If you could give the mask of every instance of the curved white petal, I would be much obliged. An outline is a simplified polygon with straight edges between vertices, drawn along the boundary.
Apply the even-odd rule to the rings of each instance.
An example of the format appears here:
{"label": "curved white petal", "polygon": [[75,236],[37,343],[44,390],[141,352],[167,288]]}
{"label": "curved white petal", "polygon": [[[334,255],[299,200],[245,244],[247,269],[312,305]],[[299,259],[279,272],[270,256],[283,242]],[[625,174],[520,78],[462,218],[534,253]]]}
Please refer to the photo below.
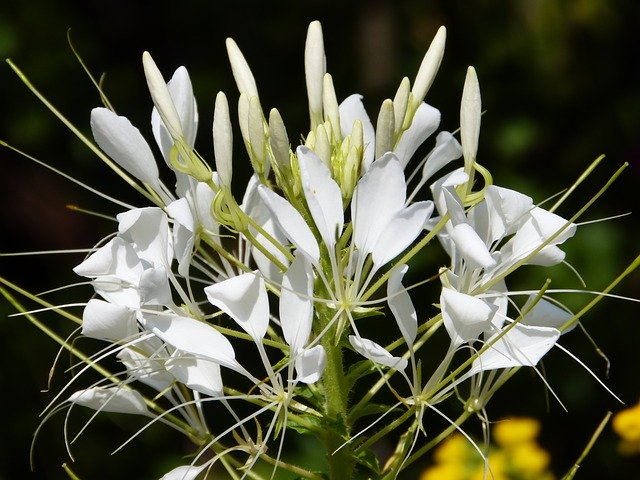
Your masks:
{"label": "curved white petal", "polygon": [[217,397],[223,395],[223,384],[219,364],[205,359],[195,358],[191,355],[180,352],[176,352],[165,363],[166,369],[175,379],[184,384],[191,389],[210,396]]}
{"label": "curved white petal", "polygon": [[331,252],[335,246],[336,240],[341,234],[344,222],[342,199],[340,187],[333,179],[329,170],[315,153],[303,146],[297,147],[297,153],[303,190],[310,212],[324,242]]}
{"label": "curved white petal", "polygon": [[471,342],[477,339],[481,333],[491,331],[492,327],[492,320],[498,307],[478,298],[447,288],[443,288],[440,298],[440,302],[444,325],[454,345],[458,345],[467,342]]}
{"label": "curved white petal", "polygon": [[379,237],[372,252],[372,259],[376,268],[379,268],[393,259],[407,248],[418,236],[424,228],[425,224],[433,211],[434,205],[432,201],[424,201],[413,204],[397,213],[389,222],[386,228],[381,232]]}
{"label": "curved white petal", "polygon": [[[153,388],[159,392],[164,391],[170,384],[174,382],[174,377],[165,370],[164,361],[143,355],[140,350],[147,341],[136,343],[135,350],[131,348],[125,348],[119,351],[117,355],[118,360],[126,366],[128,375],[133,378]],[[158,344],[147,355],[152,355],[159,346]],[[159,344],[161,343],[156,337],[150,337]]]}
{"label": "curved white petal", "polygon": [[171,290],[167,272],[167,270],[162,266],[145,269],[141,276],[138,288],[141,305],[153,305],[160,306],[172,304]]}
{"label": "curved white petal", "polygon": [[282,230],[292,243],[316,265],[318,265],[320,256],[320,252],[318,244],[311,230],[304,220],[300,213],[286,200],[261,184],[258,188],[258,193],[273,215]]}
{"label": "curved white petal", "polygon": [[400,357],[396,357],[391,354],[383,347],[376,343],[368,339],[356,337],[355,335],[350,335],[349,340],[353,348],[364,357],[378,364],[402,371],[407,367],[407,360]]}
{"label": "curved white petal", "polygon": [[362,102],[362,95],[357,94],[353,94],[343,100],[339,107],[340,123],[342,136],[343,138],[351,134],[355,120],[359,120],[362,124],[363,132],[364,149],[362,171],[366,172],[373,161],[375,156],[375,130]]}
{"label": "curved white petal", "polygon": [[[467,375],[471,375],[483,371],[524,366],[535,366],[539,361],[555,344],[560,336],[560,332],[555,328],[531,326],[516,324],[473,362],[470,370]],[[496,334],[487,340],[488,344],[500,333]]]}
{"label": "curved white petal", "polygon": [[82,325],[82,335],[93,338],[115,341],[119,341],[129,338],[138,332],[134,311],[122,305],[117,305],[97,299],[90,299],[83,312]]}
{"label": "curved white petal", "polygon": [[139,180],[151,186],[155,189],[159,190],[159,171],[151,149],[137,128],[125,117],[119,116],[109,109],[100,107],[92,109],[91,116],[91,127],[94,138],[102,150],[126,171]]}
{"label": "curved white petal", "polygon": [[403,286],[401,282],[404,275],[408,269],[408,265],[401,265],[395,267],[390,276],[387,285],[387,289],[388,303],[391,311],[408,346],[412,347],[417,334],[417,314],[411,299],[407,291]]}
{"label": "curved white petal", "polygon": [[467,223],[462,223],[454,226],[450,233],[451,238],[466,263],[473,268],[488,268],[495,265],[496,261],[492,256],[484,242],[478,235],[476,231]]}
{"label": "curved white petal", "polygon": [[380,236],[384,232],[392,218],[403,208],[406,197],[406,187],[402,168],[394,154],[389,153],[374,162],[358,183],[354,192],[351,207],[351,215],[353,223],[354,235],[353,240],[357,248],[365,255],[372,252]]}
{"label": "curved white petal", "polygon": [[440,123],[440,112],[435,108],[423,102],[418,108],[409,127],[402,135],[393,150],[396,154],[403,168],[405,167],[420,145],[431,135],[436,131]]}
{"label": "curved white petal", "polygon": [[267,330],[269,319],[269,304],[263,278],[255,273],[246,273],[207,287],[204,290],[210,303],[226,313],[237,322],[239,326],[247,332],[257,342],[263,338]]}
{"label": "curved white petal", "polygon": [[326,364],[326,354],[323,345],[317,345],[314,347],[298,352],[295,361],[295,367],[297,375],[298,375],[296,380],[308,384],[314,383],[320,379],[325,368]]}
{"label": "curved white petal", "polygon": [[139,257],[155,266],[162,266],[169,267],[173,256],[173,247],[166,213],[158,207],[146,207],[133,209],[117,215],[119,235],[125,240],[135,245],[136,251]]}
{"label": "curved white petal", "polygon": [[161,480],[195,480],[198,475],[209,465],[205,464],[200,466],[190,465],[186,465],[177,467],[168,472],[159,479]]}
{"label": "curved white petal", "polygon": [[81,390],[74,393],[69,397],[68,402],[104,412],[135,414],[147,416],[152,416],[148,410],[143,397],[138,391],[120,387],[95,387],[89,389]]}
{"label": "curved white petal", "polygon": [[[524,325],[551,327],[558,329],[561,327],[573,317],[572,313],[544,299],[540,299],[522,319],[520,323]],[[536,295],[531,295],[525,304],[521,309],[526,310],[534,299]],[[576,327],[576,323],[562,333],[566,333]]]}
{"label": "curved white petal", "polygon": [[311,265],[304,256],[298,255],[282,279],[281,295],[279,304],[280,320],[285,340],[291,347],[291,351],[296,352],[304,347],[309,337],[312,325],[313,309],[313,274]]}
{"label": "curved white petal", "polygon": [[240,366],[235,359],[235,353],[231,344],[227,338],[210,325],[192,318],[165,314],[150,315],[146,314],[143,320],[146,327],[162,340],[173,347],[196,356],[211,360],[221,365],[238,371]]}
{"label": "curved white petal", "polygon": [[423,167],[421,182],[425,183],[437,172],[452,161],[461,157],[462,153],[461,145],[451,133],[443,131],[438,134],[436,138],[436,145],[432,151],[428,154],[427,159]]}

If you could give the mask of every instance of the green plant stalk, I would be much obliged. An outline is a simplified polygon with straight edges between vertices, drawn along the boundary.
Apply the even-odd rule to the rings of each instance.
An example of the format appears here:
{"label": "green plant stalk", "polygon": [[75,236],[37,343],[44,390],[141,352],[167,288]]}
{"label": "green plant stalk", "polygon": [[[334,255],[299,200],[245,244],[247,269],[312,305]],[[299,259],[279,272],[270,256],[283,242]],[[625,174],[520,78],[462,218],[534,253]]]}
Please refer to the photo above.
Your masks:
{"label": "green plant stalk", "polygon": [[[334,322],[333,326],[323,335],[321,342],[326,352],[326,364],[322,381],[325,397],[325,417],[327,421],[327,430],[321,437],[325,447],[329,464],[329,473],[332,480],[346,480],[352,477],[354,466],[350,444],[343,445],[348,439],[350,427],[347,423],[348,415],[348,388],[344,368],[341,342],[335,342],[335,336],[338,322]],[[318,306],[316,310],[318,315],[320,331],[325,329],[333,317],[331,310],[323,306]]]}

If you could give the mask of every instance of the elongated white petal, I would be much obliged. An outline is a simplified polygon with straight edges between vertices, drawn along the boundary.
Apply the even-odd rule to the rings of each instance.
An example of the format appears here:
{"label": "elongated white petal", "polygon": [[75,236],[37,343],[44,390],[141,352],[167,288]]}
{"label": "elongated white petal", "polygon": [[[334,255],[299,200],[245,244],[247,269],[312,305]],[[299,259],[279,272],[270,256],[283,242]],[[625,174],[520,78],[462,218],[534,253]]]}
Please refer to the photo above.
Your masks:
{"label": "elongated white petal", "polygon": [[340,103],[339,107],[340,119],[340,124],[343,138],[350,135],[356,120],[360,121],[362,125],[364,148],[362,171],[366,171],[374,160],[375,154],[375,130],[362,102],[362,96],[358,94],[352,94]]}
{"label": "elongated white petal", "polygon": [[190,465],[186,465],[177,467],[168,472],[159,479],[162,480],[195,480],[198,475],[209,465],[205,464],[201,466]]}
{"label": "elongated white petal", "polygon": [[255,273],[246,273],[207,287],[204,290],[210,303],[219,308],[230,316],[256,341],[260,341],[265,335],[269,320],[269,304],[263,278]]}
{"label": "elongated white petal", "polygon": [[301,252],[308,256],[314,265],[319,265],[320,252],[318,244],[311,230],[304,220],[300,213],[286,200],[267,188],[260,185],[258,188],[258,193],[273,215],[282,230],[288,238],[296,247]]}
{"label": "elongated white petal", "polygon": [[423,59],[416,76],[412,90],[414,103],[419,103],[424,99],[432,83],[439,68],[444,52],[446,37],[446,28],[441,26],[434,37]]}
{"label": "elongated white petal", "polygon": [[193,252],[194,244],[194,233],[196,230],[196,223],[187,198],[183,197],[171,203],[167,207],[167,212],[174,221],[172,232],[173,234],[173,245],[176,259],[178,260],[178,272],[185,277],[188,273]]}
{"label": "elongated white petal", "polygon": [[82,335],[93,338],[116,341],[120,341],[129,338],[138,332],[134,311],[122,305],[117,305],[96,299],[91,299],[87,304],[83,312]]}
{"label": "elongated white petal", "polygon": [[403,170],[395,155],[389,153],[375,161],[358,183],[354,193],[351,205],[351,215],[354,227],[354,242],[357,248],[365,255],[372,252],[378,240],[387,227],[391,219],[403,208],[406,196],[406,188]]}
{"label": "elongated white petal", "polygon": [[223,384],[219,364],[205,359],[195,358],[192,355],[179,352],[175,352],[165,363],[166,369],[175,379],[184,384],[189,388],[204,394],[216,397],[221,396],[223,392]]}
{"label": "elongated white petal", "polygon": [[401,283],[404,275],[408,271],[408,266],[403,264],[395,267],[389,279],[387,286],[387,294],[389,307],[408,346],[412,347],[417,334],[417,315],[414,306],[408,293]]}
{"label": "elongated white petal", "polygon": [[492,326],[492,319],[497,309],[495,305],[490,304],[481,299],[447,288],[443,288],[440,299],[443,321],[446,329],[454,345],[458,345],[467,342],[472,342],[478,338],[480,334],[491,330]]}
{"label": "elongated white petal", "polygon": [[350,335],[349,340],[353,348],[359,353],[370,360],[381,365],[386,366],[401,371],[405,369],[408,361],[400,357],[396,357],[391,354],[383,347],[371,340]]}
{"label": "elongated white petal", "polygon": [[304,255],[298,255],[283,278],[279,307],[281,324],[285,340],[290,346],[293,353],[304,347],[309,337],[311,331],[313,314],[313,274],[311,265]]}
{"label": "elongated white petal", "polygon": [[[556,328],[530,326],[517,324],[487,350],[474,360],[468,375],[472,375],[482,371],[525,366],[535,366],[540,360],[555,344],[560,336],[560,332]],[[486,340],[488,344],[499,334],[498,333]]]}
{"label": "elongated white petal", "polygon": [[166,343],[182,351],[205,359],[209,359],[231,369],[238,370],[239,365],[235,358],[235,353],[231,344],[225,336],[210,325],[192,318],[165,314],[152,315],[147,313],[144,317],[145,326]]}
{"label": "elongated white petal", "polygon": [[417,110],[409,127],[402,135],[393,150],[404,168],[410,160],[420,145],[430,136],[436,131],[440,123],[441,116],[439,110],[425,103],[421,103]]}
{"label": "elongated white petal", "polygon": [[397,213],[388,223],[387,228],[382,231],[372,251],[372,259],[376,268],[379,268],[393,259],[406,249],[418,236],[424,228],[425,224],[433,211],[434,205],[432,201],[424,201],[413,204]]}
{"label": "elongated white petal", "polygon": [[302,185],[306,201],[314,221],[324,242],[331,251],[334,247],[337,239],[341,234],[344,221],[342,199],[340,188],[331,176],[330,171],[314,153],[304,146],[300,146],[297,150]]}
{"label": "elongated white petal", "polygon": [[68,402],[104,412],[135,414],[147,416],[152,416],[148,410],[143,397],[139,392],[130,389],[118,387],[96,387],[88,389],[81,390],[74,393],[69,397]]}
{"label": "elongated white petal", "polygon": [[469,171],[470,165],[476,158],[479,138],[481,118],[481,102],[479,85],[476,73],[474,68],[470,66],[468,68],[463,91],[460,115],[460,131],[463,154],[465,161],[465,171]]}
{"label": "elongated white petal", "polygon": [[450,233],[452,239],[457,249],[467,264],[474,268],[488,268],[496,264],[495,260],[492,256],[484,242],[478,235],[476,231],[468,223],[463,223],[455,225]]}
{"label": "elongated white petal", "polygon": [[213,124],[213,139],[215,160],[218,174],[221,184],[228,186],[231,184],[232,174],[232,159],[233,137],[228,103],[226,97],[223,92],[219,92],[216,97]]}
{"label": "elongated white petal", "polygon": [[117,115],[107,108],[94,108],[91,113],[91,127],[94,138],[103,151],[126,171],[139,180],[159,190],[159,171],[152,151],[138,129],[134,127],[128,119]]}
{"label": "elongated white petal", "polygon": [[317,345],[311,348],[302,351],[296,356],[295,365],[296,372],[298,375],[296,380],[307,384],[316,383],[321,377],[326,365],[326,353],[322,345]]}

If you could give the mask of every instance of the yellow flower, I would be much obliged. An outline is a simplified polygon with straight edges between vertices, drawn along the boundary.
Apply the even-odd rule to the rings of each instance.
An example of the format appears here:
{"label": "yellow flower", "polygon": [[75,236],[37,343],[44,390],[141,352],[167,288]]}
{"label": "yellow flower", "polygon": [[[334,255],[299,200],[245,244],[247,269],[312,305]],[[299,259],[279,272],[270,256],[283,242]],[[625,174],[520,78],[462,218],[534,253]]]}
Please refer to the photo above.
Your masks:
{"label": "yellow flower", "polygon": [[509,480],[506,470],[507,466],[507,459],[503,451],[496,451],[489,454],[488,457],[489,468],[485,469],[484,463],[480,463],[470,476],[470,480]]}
{"label": "yellow flower", "polygon": [[456,433],[448,437],[434,452],[434,460],[439,463],[455,462],[464,463],[469,455],[469,441],[460,434]]}
{"label": "yellow flower", "polygon": [[446,463],[441,463],[424,470],[418,480],[466,480],[467,476],[467,472],[463,463],[461,462],[450,462]]}
{"label": "yellow flower", "polygon": [[506,419],[497,423],[493,428],[493,438],[498,444],[504,448],[510,448],[522,443],[531,441],[536,438],[540,430],[540,425],[538,421],[532,418],[526,418],[514,418]]}
{"label": "yellow flower", "polygon": [[534,442],[526,442],[518,445],[510,452],[511,462],[514,469],[520,473],[527,475],[541,474],[548,467],[550,460],[549,453]]}
{"label": "yellow flower", "polygon": [[640,402],[634,406],[623,410],[617,413],[614,417],[612,422],[612,426],[615,432],[624,440],[628,442],[640,442]]}

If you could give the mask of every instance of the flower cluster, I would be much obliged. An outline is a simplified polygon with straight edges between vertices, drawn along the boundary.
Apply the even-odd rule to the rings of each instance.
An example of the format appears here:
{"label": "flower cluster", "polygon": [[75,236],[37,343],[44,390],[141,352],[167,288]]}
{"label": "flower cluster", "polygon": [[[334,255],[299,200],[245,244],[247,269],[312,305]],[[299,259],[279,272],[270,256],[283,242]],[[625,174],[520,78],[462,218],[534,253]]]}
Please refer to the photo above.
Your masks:
{"label": "flower cluster", "polygon": [[[143,55],[144,71],[153,103],[151,125],[161,162],[135,125],[107,105],[91,111],[91,127],[98,154],[152,205],[138,208],[118,202],[117,232],[100,242],[73,271],[91,283],[95,294],[84,306],[81,335],[105,341],[109,345],[81,369],[57,398],[66,406],[82,405],[98,411],[134,414],[173,426],[200,447],[192,461],[165,474],[164,479],[193,479],[218,463],[228,470],[250,472],[259,459],[304,478],[322,478],[303,466],[284,463],[279,457],[287,428],[314,435],[325,445],[331,478],[349,479],[357,468],[379,478],[392,478],[431,448],[417,446],[422,432],[427,432],[426,411],[442,415],[436,404],[455,393],[462,401],[463,413],[448,429],[453,432],[470,415],[485,417],[485,405],[516,368],[535,365],[579,319],[549,296],[548,285],[511,293],[506,278],[523,265],[553,266],[564,261],[561,245],[576,232],[576,224],[554,213],[560,202],[546,210],[522,193],[494,185],[490,172],[476,161],[481,117],[480,89],[474,68],[469,67],[462,95],[459,136],[439,130],[440,112],[424,101],[438,70],[444,51],[445,29],[439,29],[413,81],[403,78],[394,97],[383,102],[374,125],[357,93],[338,103],[331,75],[327,73],[321,26],[315,21],[309,27],[304,57],[311,127],[300,145],[293,145],[278,109],[265,113],[252,72],[234,40],[227,40],[228,55],[239,92],[237,113],[242,140],[253,171],[241,199],[233,195],[240,187],[233,180],[234,146],[229,104],[224,92],[216,96],[212,131],[215,164],[207,163],[194,148],[199,115],[187,69],[179,67],[167,83],[148,52]],[[417,253],[441,245],[451,262],[436,272],[412,274],[440,293],[438,305],[426,311],[417,310],[403,281]],[[104,373],[104,381],[71,393],[82,373],[111,355],[124,367],[118,374]],[[450,345],[432,372],[422,368],[424,345],[443,326]],[[390,434],[399,439],[394,454],[381,466],[369,450],[376,441]],[[210,426],[206,407],[213,401],[229,411],[230,422]],[[175,187],[163,182],[159,163],[173,171]],[[425,142],[433,148],[420,159],[415,154]],[[350,392],[366,392],[358,399]]]}

